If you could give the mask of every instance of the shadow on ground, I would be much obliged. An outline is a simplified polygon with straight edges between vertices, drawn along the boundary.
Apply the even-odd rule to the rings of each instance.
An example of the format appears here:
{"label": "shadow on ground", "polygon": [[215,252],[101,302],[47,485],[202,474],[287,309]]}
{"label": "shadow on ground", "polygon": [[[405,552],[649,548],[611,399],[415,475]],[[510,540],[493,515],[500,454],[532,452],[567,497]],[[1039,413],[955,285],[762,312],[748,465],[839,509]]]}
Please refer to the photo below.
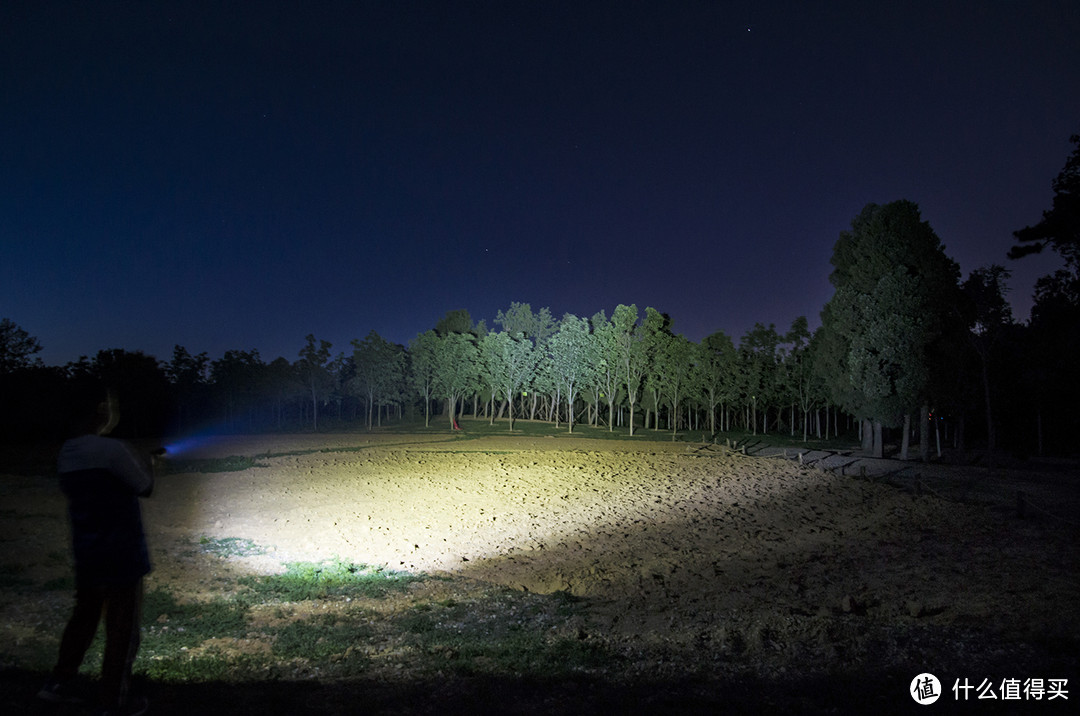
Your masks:
{"label": "shadow on ground", "polygon": [[[149,683],[144,688],[150,699],[152,716],[275,714],[303,715],[392,714],[507,714],[743,714],[772,713],[795,714],[832,714],[855,713],[891,714],[926,713],[907,693],[910,677],[877,673],[852,673],[839,676],[771,682],[749,679],[734,681],[641,681],[631,684],[615,684],[583,678],[548,681],[527,678],[478,677],[388,683],[360,679],[331,682],[268,682],[171,684]],[[0,703],[26,716],[83,716],[92,712],[85,707],[58,706],[37,701],[34,694],[45,674],[17,669],[0,670]],[[940,701],[947,713],[1016,713],[1017,702],[983,701],[957,702],[945,683]],[[1069,710],[1069,701],[1039,703],[1039,713],[1063,713]]]}

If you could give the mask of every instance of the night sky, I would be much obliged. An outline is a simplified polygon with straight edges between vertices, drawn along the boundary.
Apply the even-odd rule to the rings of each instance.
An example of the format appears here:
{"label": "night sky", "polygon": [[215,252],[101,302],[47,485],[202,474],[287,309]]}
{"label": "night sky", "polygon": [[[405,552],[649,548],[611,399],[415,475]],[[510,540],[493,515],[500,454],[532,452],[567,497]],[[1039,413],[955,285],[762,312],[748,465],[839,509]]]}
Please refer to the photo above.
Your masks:
{"label": "night sky", "polygon": [[108,348],[138,349],[167,360],[175,343],[217,359],[227,349],[258,350],[264,359],[295,358],[309,332],[345,353],[371,330],[403,344],[454,308],[489,322],[514,300],[584,316],[628,302],[671,314],[675,330],[694,340],[720,329],[737,339],[758,321],[785,329],[801,314],[817,327],[819,311],[831,295],[829,258],[838,235],[867,202],[916,201],[965,275],[994,261],[1015,268],[1012,297],[1017,317],[1026,320],[1034,280],[1061,264],[1052,255],[1008,262],[1013,230],[1038,221],[1080,128],[1080,4],[1073,0],[958,2],[394,2],[71,2],[4,2],[0,8],[0,312],[39,339],[46,364],[57,365]]}

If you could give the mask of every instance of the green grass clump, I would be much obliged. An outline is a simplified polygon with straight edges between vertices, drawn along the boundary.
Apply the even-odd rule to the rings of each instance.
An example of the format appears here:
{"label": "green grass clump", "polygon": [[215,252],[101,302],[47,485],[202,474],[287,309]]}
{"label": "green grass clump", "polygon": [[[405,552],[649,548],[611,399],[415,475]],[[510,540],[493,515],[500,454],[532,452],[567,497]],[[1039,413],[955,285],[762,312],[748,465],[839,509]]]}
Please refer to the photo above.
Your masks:
{"label": "green grass clump", "polygon": [[243,557],[267,554],[268,549],[249,539],[232,537],[220,538],[212,538],[204,535],[199,541],[201,551],[224,558],[238,556]]}
{"label": "green grass clump", "polygon": [[249,589],[249,598],[267,601],[301,601],[317,599],[348,598],[379,598],[391,592],[404,591],[410,583],[421,581],[425,577],[336,559],[320,563],[299,562],[287,563],[285,574],[256,577],[243,577],[238,581]]}

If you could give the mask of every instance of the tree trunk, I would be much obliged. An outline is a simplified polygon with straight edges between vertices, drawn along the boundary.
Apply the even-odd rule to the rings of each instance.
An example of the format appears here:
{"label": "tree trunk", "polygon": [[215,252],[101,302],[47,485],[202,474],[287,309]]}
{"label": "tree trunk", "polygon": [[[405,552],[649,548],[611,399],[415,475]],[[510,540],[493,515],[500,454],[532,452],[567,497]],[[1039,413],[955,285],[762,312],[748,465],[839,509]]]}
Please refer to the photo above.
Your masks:
{"label": "tree trunk", "polygon": [[992,418],[990,386],[988,371],[988,359],[983,356],[982,365],[982,373],[986,414],[987,434],[987,445],[988,465],[991,470],[994,465],[994,454],[996,438],[994,428],[994,423]]}
{"label": "tree trunk", "polygon": [[862,449],[863,453],[867,455],[872,455],[874,447],[873,432],[873,425],[869,419],[863,419],[860,424],[860,433]]}
{"label": "tree trunk", "polygon": [[877,458],[883,458],[883,452],[882,425],[880,421],[873,421],[873,456]]}
{"label": "tree trunk", "polygon": [[931,417],[929,406],[924,404],[922,407],[922,412],[920,426],[920,460],[924,462],[929,462],[929,422]]}
{"label": "tree trunk", "polygon": [[902,442],[900,459],[906,461],[908,458],[908,454],[910,439],[910,414],[905,413],[904,417],[903,428]]}
{"label": "tree trunk", "polygon": [[1042,419],[1042,414],[1041,407],[1038,407],[1036,414],[1037,444],[1037,453],[1041,458],[1043,455],[1043,442]]}

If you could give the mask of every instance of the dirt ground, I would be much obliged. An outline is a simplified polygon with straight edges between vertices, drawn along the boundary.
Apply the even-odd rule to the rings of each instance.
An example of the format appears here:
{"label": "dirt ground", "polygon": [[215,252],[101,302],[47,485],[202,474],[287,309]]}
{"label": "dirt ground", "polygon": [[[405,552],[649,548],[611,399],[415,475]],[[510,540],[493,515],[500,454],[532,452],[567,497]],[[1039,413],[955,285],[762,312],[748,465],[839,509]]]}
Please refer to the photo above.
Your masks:
{"label": "dirt ground", "polygon": [[[1065,678],[1075,687],[1080,639],[1080,562],[1075,547],[1080,531],[1079,474],[1066,469],[997,471],[930,468],[921,471],[919,493],[895,480],[853,477],[778,458],[751,457],[711,444],[506,437],[475,438],[351,435],[220,438],[183,457],[280,454],[242,472],[168,475],[143,507],[155,568],[149,582],[196,593],[208,576],[194,573],[182,555],[198,537],[250,539],[271,549],[264,555],[234,559],[230,568],[253,573],[279,571],[283,562],[332,558],[465,578],[461,583],[493,583],[535,593],[570,592],[588,605],[582,635],[628,657],[620,679],[672,683],[751,680],[759,684],[845,684],[871,677],[877,682],[862,687],[894,705],[917,673],[934,672],[948,689],[956,679]],[[19,548],[45,566],[58,548],[54,530],[29,535]],[[17,637],[22,609],[11,604],[1,609],[7,638]],[[63,508],[56,499],[33,508],[46,515]],[[1017,514],[1016,492],[1027,495],[1029,509]]]}

